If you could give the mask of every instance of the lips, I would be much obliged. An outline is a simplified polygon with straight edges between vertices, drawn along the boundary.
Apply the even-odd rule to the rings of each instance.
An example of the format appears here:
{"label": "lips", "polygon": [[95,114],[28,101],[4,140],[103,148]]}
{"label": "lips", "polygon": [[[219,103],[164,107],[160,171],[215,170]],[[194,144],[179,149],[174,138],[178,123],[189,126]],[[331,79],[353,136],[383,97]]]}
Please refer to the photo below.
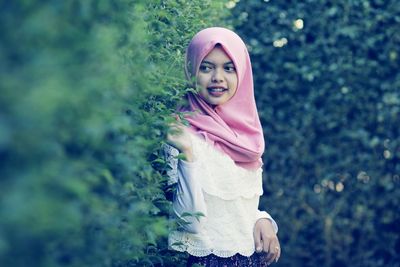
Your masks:
{"label": "lips", "polygon": [[228,89],[223,87],[208,87],[207,89],[210,95],[217,97],[218,97],[224,94]]}

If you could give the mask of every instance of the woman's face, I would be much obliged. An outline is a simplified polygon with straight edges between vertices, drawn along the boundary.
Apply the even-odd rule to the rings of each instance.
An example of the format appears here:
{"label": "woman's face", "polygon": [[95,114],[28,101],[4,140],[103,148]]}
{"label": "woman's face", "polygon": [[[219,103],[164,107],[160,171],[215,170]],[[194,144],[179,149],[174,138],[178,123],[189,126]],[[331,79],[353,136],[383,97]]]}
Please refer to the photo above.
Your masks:
{"label": "woman's face", "polygon": [[216,46],[202,61],[200,65],[197,77],[197,83],[199,90],[199,95],[209,104],[213,106],[224,104],[233,97],[237,89],[238,79],[235,67],[232,61],[220,46]]}

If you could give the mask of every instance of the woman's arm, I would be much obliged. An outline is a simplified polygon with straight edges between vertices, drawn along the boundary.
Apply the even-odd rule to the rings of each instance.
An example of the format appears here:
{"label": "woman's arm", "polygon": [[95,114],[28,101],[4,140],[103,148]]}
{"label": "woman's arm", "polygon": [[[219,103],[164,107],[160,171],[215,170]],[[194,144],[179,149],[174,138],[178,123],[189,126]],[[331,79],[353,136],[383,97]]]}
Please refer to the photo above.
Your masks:
{"label": "woman's arm", "polygon": [[173,204],[173,210],[176,216],[182,219],[185,223],[182,227],[187,231],[193,233],[199,233],[202,226],[202,222],[206,219],[205,217],[207,214],[206,206],[202,189],[197,180],[193,178],[193,173],[196,169],[196,162],[187,162],[179,159],[178,168],[178,176],[177,187],[176,191],[174,195]]}
{"label": "woman's arm", "polygon": [[207,213],[203,192],[199,182],[195,179],[194,174],[197,168],[197,164],[192,157],[190,161],[186,161],[176,158],[179,154],[179,150],[172,146],[165,144],[164,149],[166,159],[171,169],[167,173],[169,177],[169,184],[177,184],[173,199],[173,213],[184,222],[182,228],[187,231],[192,233],[196,233],[200,232],[201,227]]}

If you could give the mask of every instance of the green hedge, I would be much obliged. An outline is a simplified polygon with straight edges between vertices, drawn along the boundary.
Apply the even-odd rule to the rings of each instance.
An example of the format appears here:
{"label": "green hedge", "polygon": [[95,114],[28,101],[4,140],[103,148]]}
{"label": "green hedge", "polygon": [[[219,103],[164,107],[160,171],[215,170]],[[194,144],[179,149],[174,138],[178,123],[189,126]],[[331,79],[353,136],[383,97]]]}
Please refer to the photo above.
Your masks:
{"label": "green hedge", "polygon": [[162,189],[166,179],[149,164],[149,159],[157,167],[157,150],[164,137],[163,133],[169,114],[185,88],[182,67],[184,48],[192,34],[202,28],[216,23],[226,12],[222,1],[117,1],[107,0],[35,1],[4,1],[0,5],[0,29],[1,33],[0,58],[0,186],[0,266],[147,266],[162,263],[167,266],[179,263],[179,256],[166,251],[165,237],[168,230],[168,205]]}
{"label": "green hedge", "polygon": [[399,266],[400,260],[400,160],[400,73],[399,36],[400,6],[397,1],[325,1],[239,1],[233,11],[233,17],[238,31],[250,46],[254,69],[256,97],[267,141],[265,158],[265,196],[260,203],[276,218],[280,227],[279,235],[282,245],[282,256],[278,266],[350,266],[354,267],[383,266]]}
{"label": "green hedge", "polygon": [[[0,199],[0,266],[141,266],[163,264],[167,266],[183,265],[184,256],[166,250],[169,204],[164,195],[165,177],[153,169],[164,169],[157,150],[164,137],[165,124],[172,120],[169,116],[186,87],[182,69],[184,48],[195,32],[207,26],[228,24],[219,22],[228,14],[223,1],[134,1],[122,0],[78,1],[19,1],[0,3],[0,30],[2,34],[0,49]],[[250,47],[253,62],[258,106],[268,143],[265,158],[265,196],[261,203],[278,221],[283,252],[279,266],[395,266],[400,262],[399,215],[400,154],[399,125],[400,100],[399,57],[399,34],[400,8],[395,1],[340,1],[335,2],[229,1],[228,6],[233,8],[231,20]]]}

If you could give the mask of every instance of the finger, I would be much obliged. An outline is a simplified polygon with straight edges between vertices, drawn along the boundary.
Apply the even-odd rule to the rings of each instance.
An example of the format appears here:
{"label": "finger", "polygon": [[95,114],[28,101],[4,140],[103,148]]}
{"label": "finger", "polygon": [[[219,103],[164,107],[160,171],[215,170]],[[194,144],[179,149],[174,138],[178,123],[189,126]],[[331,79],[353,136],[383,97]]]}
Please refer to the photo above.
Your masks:
{"label": "finger", "polygon": [[186,129],[187,127],[180,121],[175,121],[177,122],[173,122],[169,124],[170,129],[172,127],[182,130],[182,131]]}
{"label": "finger", "polygon": [[181,125],[177,123],[171,123],[169,126],[168,130],[168,134],[175,135],[179,135],[184,131],[184,127]]}
{"label": "finger", "polygon": [[264,231],[262,234],[262,238],[263,250],[266,254],[266,259],[268,262],[271,258],[271,256],[269,252],[270,252],[270,248],[271,238],[266,235]]}
{"label": "finger", "polygon": [[266,258],[267,263],[269,264],[273,261],[275,254],[274,256],[273,251],[271,245],[271,239],[269,238],[264,237],[263,242],[264,247],[263,248],[264,252],[267,253]]}
{"label": "finger", "polygon": [[256,226],[256,229],[254,231],[254,237],[256,252],[258,253],[262,252],[263,248],[263,246],[261,240],[261,235],[260,231],[259,231]]}
{"label": "finger", "polygon": [[279,249],[277,257],[275,259],[276,263],[278,261],[281,255],[281,248],[278,240],[278,245]]}
{"label": "finger", "polygon": [[170,128],[167,133],[166,138],[167,136],[167,140],[175,140],[177,138],[178,134],[178,130]]}
{"label": "finger", "polygon": [[176,122],[171,122],[168,124],[169,128],[178,127],[179,127],[179,124],[181,123],[174,121]]}
{"label": "finger", "polygon": [[271,237],[266,235],[264,235],[263,244],[264,242],[264,250],[267,254],[266,259],[267,263],[270,264],[275,260],[276,262],[276,259],[280,251],[280,247],[279,242],[276,236],[275,237]]}
{"label": "finger", "polygon": [[268,260],[267,259],[267,264],[270,264],[274,262],[277,258],[280,251],[280,248],[277,241],[273,240],[275,241],[270,242],[269,252],[269,256],[270,256]]}

